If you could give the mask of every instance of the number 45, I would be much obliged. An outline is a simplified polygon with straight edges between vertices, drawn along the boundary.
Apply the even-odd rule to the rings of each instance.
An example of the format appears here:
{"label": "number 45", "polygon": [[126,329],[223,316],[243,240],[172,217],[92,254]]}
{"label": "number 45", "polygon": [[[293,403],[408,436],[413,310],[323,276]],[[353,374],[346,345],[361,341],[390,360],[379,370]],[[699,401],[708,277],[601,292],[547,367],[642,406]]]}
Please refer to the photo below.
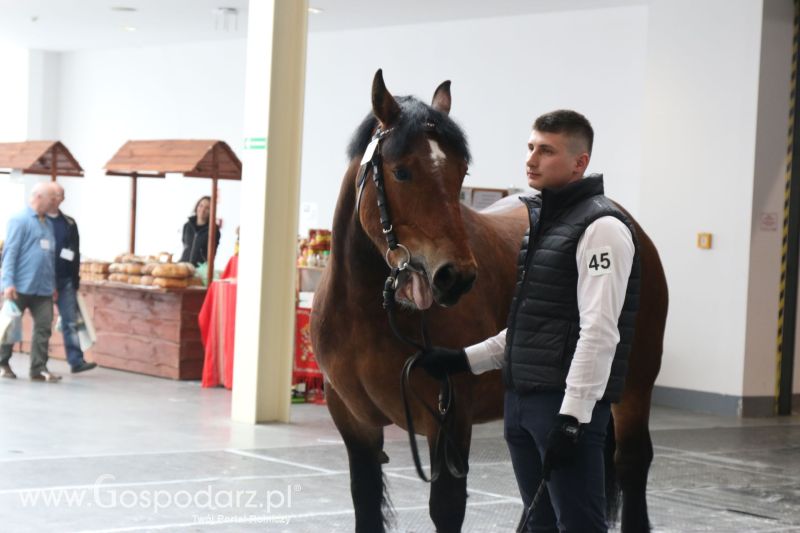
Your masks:
{"label": "number 45", "polygon": [[608,269],[610,266],[610,261],[608,257],[609,253],[605,252],[600,254],[599,263],[597,254],[593,255],[589,263],[589,267],[596,271],[601,268],[602,269]]}

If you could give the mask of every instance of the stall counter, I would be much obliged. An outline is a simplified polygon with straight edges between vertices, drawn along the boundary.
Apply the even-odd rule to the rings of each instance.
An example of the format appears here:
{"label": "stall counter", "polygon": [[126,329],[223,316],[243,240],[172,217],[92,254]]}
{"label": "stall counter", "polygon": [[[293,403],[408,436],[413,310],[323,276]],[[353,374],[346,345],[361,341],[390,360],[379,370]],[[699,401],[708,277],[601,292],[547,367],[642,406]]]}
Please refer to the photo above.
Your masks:
{"label": "stall counter", "polygon": [[[97,362],[100,366],[178,380],[196,380],[201,378],[204,354],[197,318],[207,291],[201,287],[191,287],[184,289],[166,289],[132,285],[126,283],[81,281],[80,290],[93,321],[98,340],[86,355],[87,359]],[[63,337],[53,327],[50,354],[63,359]],[[25,312],[22,350],[29,353],[32,327],[31,315]]]}

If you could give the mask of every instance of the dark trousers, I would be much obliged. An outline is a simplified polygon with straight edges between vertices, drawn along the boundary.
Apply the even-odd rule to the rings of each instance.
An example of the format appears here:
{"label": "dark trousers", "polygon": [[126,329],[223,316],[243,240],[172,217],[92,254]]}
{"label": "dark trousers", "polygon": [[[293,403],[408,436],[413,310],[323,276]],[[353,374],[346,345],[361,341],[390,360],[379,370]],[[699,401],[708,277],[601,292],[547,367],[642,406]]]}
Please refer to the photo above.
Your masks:
{"label": "dark trousers", "polygon": [[67,360],[70,366],[74,369],[78,367],[85,362],[83,353],[80,347],[80,342],[78,334],[78,323],[79,312],[77,302],[77,292],[74,287],[71,279],[58,279],[57,284],[58,296],[57,305],[61,319],[61,324],[65,350]]}
{"label": "dark trousers", "polygon": [[[604,468],[603,448],[610,415],[610,405],[604,402],[598,402],[594,409],[591,422],[583,426],[577,456],[572,464],[553,471],[549,482],[529,522],[527,531],[540,532],[559,532],[577,533],[606,532]],[[527,511],[542,479],[542,461],[547,443],[547,437],[564,397],[564,393],[535,393],[522,396],[510,390],[505,393],[504,431],[520,493]]]}
{"label": "dark trousers", "polygon": [[[53,317],[53,300],[52,296],[27,295],[19,293],[15,303],[22,313],[29,308],[34,322],[31,357],[30,375],[36,375],[45,370],[48,359],[48,349]],[[0,349],[0,364],[8,365],[12,354],[13,344],[1,344]]]}

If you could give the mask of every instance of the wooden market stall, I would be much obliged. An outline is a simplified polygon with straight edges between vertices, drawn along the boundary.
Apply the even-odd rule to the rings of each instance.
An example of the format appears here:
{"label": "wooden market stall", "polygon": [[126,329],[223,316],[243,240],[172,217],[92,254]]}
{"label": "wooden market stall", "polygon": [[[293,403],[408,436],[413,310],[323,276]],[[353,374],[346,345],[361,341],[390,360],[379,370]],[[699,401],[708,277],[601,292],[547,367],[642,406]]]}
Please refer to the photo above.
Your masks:
{"label": "wooden market stall", "polygon": [[19,170],[25,174],[49,175],[52,181],[56,181],[58,176],[80,177],[84,175],[83,169],[65,146],[60,141],[26,141],[11,143],[0,143],[0,169],[6,169],[7,174],[12,170]]}
{"label": "wooden market stall", "polygon": [[[201,379],[204,354],[198,322],[198,316],[206,294],[205,288],[195,286],[168,288],[110,281],[81,281],[81,291],[96,331],[97,340],[90,352],[92,359],[102,366],[174,379]],[[132,177],[130,253],[134,254],[137,199],[137,179],[141,177],[164,178],[167,173],[179,173],[191,177],[209,177],[212,181],[209,250],[209,273],[213,273],[213,263],[216,244],[216,204],[218,179],[241,179],[241,163],[227,144],[217,140],[164,140],[160,141],[129,141],[123,145],[105,167],[107,175]]]}
{"label": "wooden market stall", "polygon": [[180,173],[187,177],[211,178],[212,185],[209,222],[208,261],[208,284],[213,279],[213,275],[216,246],[216,221],[217,183],[219,179],[241,180],[242,164],[233,151],[225,142],[218,140],[153,140],[149,141],[127,141],[105,166],[107,176],[128,176],[132,178],[130,243],[129,252],[134,254],[137,201],[137,177],[151,177],[164,178],[167,173]]}

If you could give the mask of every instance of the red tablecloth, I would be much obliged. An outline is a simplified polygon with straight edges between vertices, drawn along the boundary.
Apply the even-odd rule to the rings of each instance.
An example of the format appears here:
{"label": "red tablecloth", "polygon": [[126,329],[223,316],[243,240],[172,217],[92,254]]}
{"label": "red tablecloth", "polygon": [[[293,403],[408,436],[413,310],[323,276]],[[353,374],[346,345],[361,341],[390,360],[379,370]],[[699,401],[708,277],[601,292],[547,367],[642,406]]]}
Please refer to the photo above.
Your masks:
{"label": "red tablecloth", "polygon": [[234,278],[238,278],[238,255],[233,255],[229,260],[224,271],[223,272],[221,278],[224,279]]}
{"label": "red tablecloth", "polygon": [[221,383],[228,389],[232,389],[233,379],[233,365],[237,283],[235,279],[224,279],[212,282],[208,289],[204,303],[198,318],[203,343],[205,350],[205,356],[202,377],[202,387],[215,387]]}
{"label": "red tablecloth", "polygon": [[323,388],[323,375],[317,364],[310,340],[310,321],[311,309],[297,306],[296,310],[295,343],[295,354],[293,362],[292,383],[296,384],[301,382],[305,384],[306,398],[319,403],[324,403]]}

